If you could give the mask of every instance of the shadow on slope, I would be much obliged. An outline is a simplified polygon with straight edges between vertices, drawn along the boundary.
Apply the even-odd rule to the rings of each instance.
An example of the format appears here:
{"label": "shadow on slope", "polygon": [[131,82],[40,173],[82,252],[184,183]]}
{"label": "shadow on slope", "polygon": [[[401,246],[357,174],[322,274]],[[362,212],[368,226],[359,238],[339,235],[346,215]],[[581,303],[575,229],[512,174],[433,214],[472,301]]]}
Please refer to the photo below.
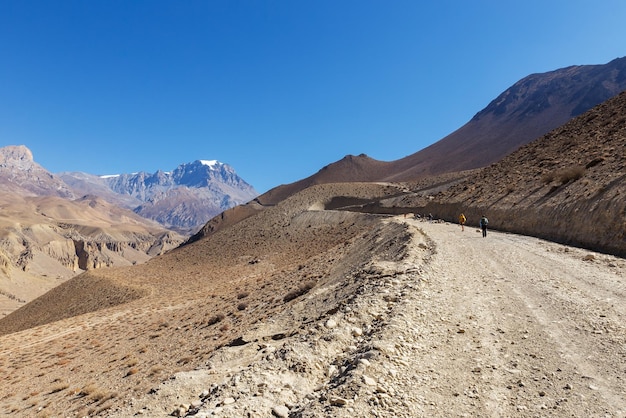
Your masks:
{"label": "shadow on slope", "polygon": [[0,335],[6,334],[23,330],[68,318],[126,303],[146,295],[148,290],[132,286],[127,286],[92,272],[88,272],[71,279],[52,289],[38,298],[16,310],[0,320]]}

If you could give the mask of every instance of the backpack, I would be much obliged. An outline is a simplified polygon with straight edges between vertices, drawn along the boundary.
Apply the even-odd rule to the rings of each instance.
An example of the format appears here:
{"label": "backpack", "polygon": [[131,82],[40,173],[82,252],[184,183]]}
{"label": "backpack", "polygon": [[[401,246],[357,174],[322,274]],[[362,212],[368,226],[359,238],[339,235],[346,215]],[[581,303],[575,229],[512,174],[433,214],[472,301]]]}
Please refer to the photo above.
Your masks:
{"label": "backpack", "polygon": [[486,227],[488,224],[488,219],[486,217],[482,217],[484,218],[481,218],[480,222],[482,227]]}

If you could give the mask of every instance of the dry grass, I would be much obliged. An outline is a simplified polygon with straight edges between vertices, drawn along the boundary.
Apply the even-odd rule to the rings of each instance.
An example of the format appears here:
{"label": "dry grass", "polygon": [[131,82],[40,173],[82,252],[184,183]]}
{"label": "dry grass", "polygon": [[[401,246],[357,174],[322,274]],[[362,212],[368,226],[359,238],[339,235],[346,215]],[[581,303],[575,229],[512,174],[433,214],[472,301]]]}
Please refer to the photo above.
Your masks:
{"label": "dry grass", "polygon": [[283,298],[283,302],[288,302],[301,296],[307,293],[316,285],[316,281],[308,281],[303,284],[300,285],[297,289],[293,290],[286,294]]}
{"label": "dry grass", "polygon": [[137,374],[139,370],[135,367],[131,367],[127,372],[125,376],[126,377],[128,377]]}
{"label": "dry grass", "polygon": [[551,183],[555,181],[561,184],[565,184],[571,181],[577,180],[584,176],[586,170],[585,166],[575,165],[570,167],[560,169],[543,174],[542,179],[543,183],[547,184]]}

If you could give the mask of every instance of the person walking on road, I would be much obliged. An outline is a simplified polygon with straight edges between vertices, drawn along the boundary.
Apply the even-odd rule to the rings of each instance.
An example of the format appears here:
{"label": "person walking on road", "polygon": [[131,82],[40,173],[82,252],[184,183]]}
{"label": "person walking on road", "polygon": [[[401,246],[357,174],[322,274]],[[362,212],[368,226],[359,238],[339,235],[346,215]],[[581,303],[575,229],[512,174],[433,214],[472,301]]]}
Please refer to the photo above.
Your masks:
{"label": "person walking on road", "polygon": [[482,231],[482,236],[485,237],[487,236],[487,230],[488,220],[486,216],[484,215],[483,215],[480,220],[479,224]]}
{"label": "person walking on road", "polygon": [[466,218],[464,214],[462,212],[459,217],[459,222],[461,226],[461,230],[464,231],[464,226],[466,222]]}

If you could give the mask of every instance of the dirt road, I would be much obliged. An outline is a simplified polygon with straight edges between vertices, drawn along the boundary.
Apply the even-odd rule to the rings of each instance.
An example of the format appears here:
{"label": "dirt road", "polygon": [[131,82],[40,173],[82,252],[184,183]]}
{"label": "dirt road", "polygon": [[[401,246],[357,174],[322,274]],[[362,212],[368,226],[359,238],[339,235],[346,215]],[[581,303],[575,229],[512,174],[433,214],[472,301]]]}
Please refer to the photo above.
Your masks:
{"label": "dirt road", "polygon": [[[353,283],[360,283],[359,296],[313,323],[294,321],[294,310],[244,335],[246,341],[266,341],[262,343],[223,348],[207,362],[207,369],[181,374],[157,388],[157,395],[140,400],[114,416],[163,416],[184,403],[179,415],[236,417],[240,416],[319,417],[626,417],[626,260],[525,237],[489,231],[486,239],[474,228],[438,223],[430,223],[398,217],[388,222],[406,222],[413,236],[402,262],[372,262],[372,266],[355,276]],[[339,287],[318,290],[307,296],[307,303],[322,303],[325,292],[341,292]],[[263,338],[277,331],[290,336],[274,341]]]}
{"label": "dirt road", "polygon": [[401,335],[411,342],[406,361],[414,368],[414,391],[423,402],[418,411],[430,416],[616,416],[626,416],[626,273],[624,260],[558,245],[532,238],[489,231],[485,239],[476,229],[440,224],[416,223],[436,243],[436,253],[429,264],[420,293],[411,295],[412,301],[407,300],[406,320],[411,328],[393,327],[387,335]]}

